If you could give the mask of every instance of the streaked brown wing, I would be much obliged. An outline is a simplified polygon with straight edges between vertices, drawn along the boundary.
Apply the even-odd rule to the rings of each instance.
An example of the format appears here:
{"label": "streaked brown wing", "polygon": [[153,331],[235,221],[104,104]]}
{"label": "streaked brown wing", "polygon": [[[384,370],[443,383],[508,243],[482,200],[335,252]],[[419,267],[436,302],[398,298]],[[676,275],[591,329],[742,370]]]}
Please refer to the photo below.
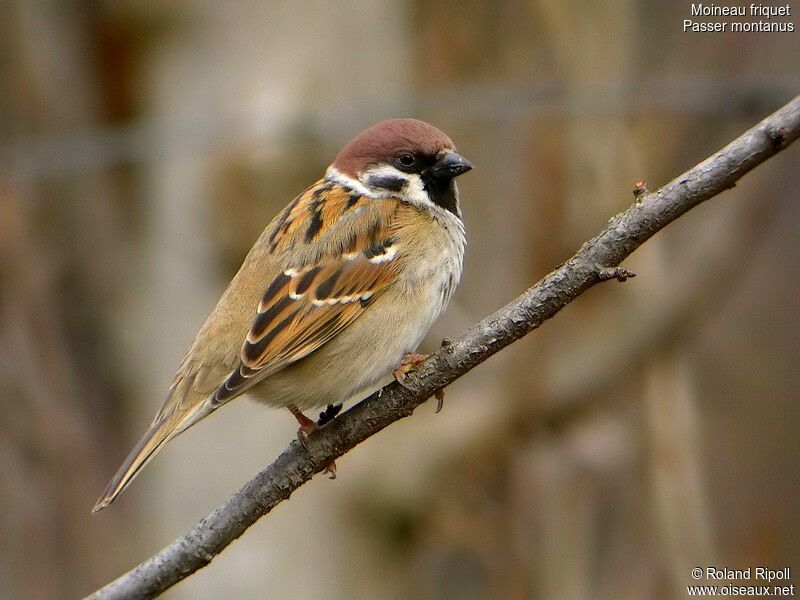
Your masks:
{"label": "streaked brown wing", "polygon": [[[218,389],[214,397],[214,403],[222,403],[241,393],[262,379],[307,356],[337,335],[362,314],[374,299],[394,281],[398,270],[389,216],[392,206],[389,201],[381,211],[352,211],[357,204],[368,201],[329,187],[316,193],[313,188],[295,205],[288,208],[270,241],[274,250],[283,247],[296,249],[318,237],[317,244],[329,251],[302,266],[288,267],[277,275],[267,288],[259,304],[242,349],[239,365]],[[334,195],[325,199],[324,206],[318,201],[321,193]]]}

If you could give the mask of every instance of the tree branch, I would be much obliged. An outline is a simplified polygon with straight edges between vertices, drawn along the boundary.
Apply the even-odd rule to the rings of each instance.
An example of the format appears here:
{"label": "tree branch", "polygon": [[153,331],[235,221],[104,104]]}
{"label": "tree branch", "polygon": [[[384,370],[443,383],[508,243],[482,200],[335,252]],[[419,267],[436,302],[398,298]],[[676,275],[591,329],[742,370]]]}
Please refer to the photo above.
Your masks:
{"label": "tree branch", "polygon": [[184,535],[138,566],[88,597],[98,599],[151,597],[159,594],[204,566],[248,528],[329,463],[393,422],[409,415],[432,395],[503,348],[532,331],[589,288],[606,279],[622,280],[633,275],[617,266],[649,238],[695,206],[734,186],[743,175],[783,149],[800,137],[800,100],[799,96],[709,158],[652,194],[637,186],[636,203],[612,219],[597,236],[584,244],[574,256],[512,302],[486,318],[453,340],[445,340],[441,349],[405,379],[409,390],[394,382],[348,410],[310,438],[307,451],[296,440],[270,465]]}

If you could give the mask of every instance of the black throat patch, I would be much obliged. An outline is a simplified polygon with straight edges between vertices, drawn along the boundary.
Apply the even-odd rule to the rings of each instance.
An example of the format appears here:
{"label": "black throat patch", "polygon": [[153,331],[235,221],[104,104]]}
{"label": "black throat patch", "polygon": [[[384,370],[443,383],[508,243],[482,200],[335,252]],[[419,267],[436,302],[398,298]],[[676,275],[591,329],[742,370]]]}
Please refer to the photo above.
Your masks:
{"label": "black throat patch", "polygon": [[423,178],[424,187],[431,201],[435,204],[445,209],[460,218],[456,189],[454,179],[430,178]]}

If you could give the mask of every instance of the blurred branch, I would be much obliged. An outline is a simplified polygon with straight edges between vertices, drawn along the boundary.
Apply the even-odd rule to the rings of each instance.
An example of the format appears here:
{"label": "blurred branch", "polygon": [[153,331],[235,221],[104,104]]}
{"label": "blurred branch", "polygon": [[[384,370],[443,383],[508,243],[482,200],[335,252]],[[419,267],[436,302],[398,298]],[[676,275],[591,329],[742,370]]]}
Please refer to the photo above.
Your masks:
{"label": "blurred branch", "polygon": [[408,416],[430,396],[516,340],[531,332],[584,292],[599,282],[612,278],[624,279],[627,273],[617,266],[649,238],[695,206],[734,186],[741,177],[800,137],[800,100],[799,96],[709,158],[653,193],[640,193],[632,206],[612,219],[596,237],[584,244],[574,256],[512,302],[475,325],[452,341],[445,341],[442,348],[407,378],[408,390],[394,382],[356,405],[311,437],[306,450],[296,440],[270,465],[202,520],[189,532],[126,574],[89,597],[99,599],[155,596],[205,566],[228,545],[329,463],[395,421]]}

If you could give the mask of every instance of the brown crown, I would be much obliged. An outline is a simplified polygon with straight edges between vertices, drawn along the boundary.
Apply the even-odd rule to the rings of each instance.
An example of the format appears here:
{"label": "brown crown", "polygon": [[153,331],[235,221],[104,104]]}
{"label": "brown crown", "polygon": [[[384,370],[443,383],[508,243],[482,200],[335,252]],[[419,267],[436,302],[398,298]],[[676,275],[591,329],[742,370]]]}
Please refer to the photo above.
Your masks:
{"label": "brown crown", "polygon": [[410,152],[420,156],[433,157],[443,149],[455,150],[453,142],[448,136],[435,127],[423,121],[410,118],[397,118],[380,122],[367,129],[345,145],[335,158],[332,167],[354,178],[369,165],[381,162],[388,162],[403,151]]}

